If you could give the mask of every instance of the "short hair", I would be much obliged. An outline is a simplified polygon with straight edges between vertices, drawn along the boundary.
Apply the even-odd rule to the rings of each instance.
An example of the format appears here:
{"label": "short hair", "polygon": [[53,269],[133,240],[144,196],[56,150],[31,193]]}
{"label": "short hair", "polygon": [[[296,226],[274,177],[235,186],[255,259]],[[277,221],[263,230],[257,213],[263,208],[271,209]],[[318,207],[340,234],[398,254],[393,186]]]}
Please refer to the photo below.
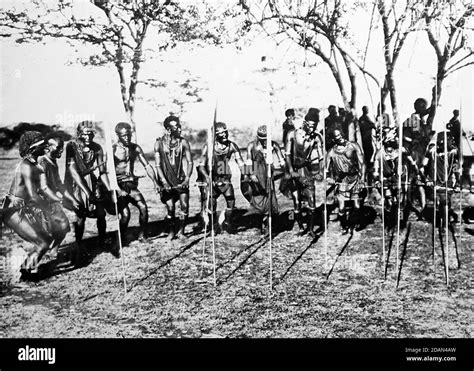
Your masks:
{"label": "short hair", "polygon": [[121,130],[126,129],[127,131],[131,131],[131,125],[126,122],[119,122],[115,127],[115,133],[118,134]]}
{"label": "short hair", "polygon": [[49,143],[49,140],[54,140],[58,142],[59,143],[64,143],[64,140],[62,136],[58,133],[53,131],[53,132],[48,133],[45,137],[45,142],[48,143]]}
{"label": "short hair", "polygon": [[454,109],[456,110],[453,110],[453,115],[458,116],[459,116],[459,112],[460,113],[458,109]]}
{"label": "short hair", "polygon": [[287,117],[291,116],[295,116],[295,110],[293,109],[287,109],[285,112],[285,116]]}
{"label": "short hair", "polygon": [[21,136],[19,142],[19,152],[21,157],[24,157],[29,154],[33,147],[32,146],[36,144],[40,144],[39,142],[43,141],[44,139],[44,135],[37,131],[25,131]]}
{"label": "short hair", "polygon": [[95,132],[95,125],[93,121],[83,121],[79,123],[77,127],[77,133],[79,134],[85,129],[89,129]]}
{"label": "short hair", "polygon": [[180,125],[180,121],[179,118],[173,115],[169,115],[171,116],[166,117],[164,121],[164,125],[165,129],[169,129],[170,127],[171,122],[177,122],[178,125]]}
{"label": "short hair", "polygon": [[417,98],[414,103],[414,107],[416,108],[419,104],[424,103],[427,105],[428,103],[426,99],[422,98]]}
{"label": "short hair", "polygon": [[225,123],[221,122],[217,122],[216,124],[215,122],[214,128],[216,132],[217,130],[218,129],[222,129],[226,131],[227,131],[227,127]]}

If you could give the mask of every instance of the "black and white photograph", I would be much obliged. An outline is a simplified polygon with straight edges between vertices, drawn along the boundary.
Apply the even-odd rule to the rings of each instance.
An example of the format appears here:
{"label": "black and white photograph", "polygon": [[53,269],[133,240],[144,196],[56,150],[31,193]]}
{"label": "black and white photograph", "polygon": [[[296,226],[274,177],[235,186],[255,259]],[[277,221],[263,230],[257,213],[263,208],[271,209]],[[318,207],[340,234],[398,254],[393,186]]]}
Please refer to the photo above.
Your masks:
{"label": "black and white photograph", "polygon": [[[432,348],[398,347],[399,366],[474,367],[474,362],[448,339],[471,340],[474,332],[473,262],[474,228],[474,3],[470,0],[115,0],[3,0],[0,6],[0,339],[180,339],[176,346],[191,339],[444,339]],[[41,352],[41,341],[13,349],[19,364],[48,366],[61,358],[60,349]]]}

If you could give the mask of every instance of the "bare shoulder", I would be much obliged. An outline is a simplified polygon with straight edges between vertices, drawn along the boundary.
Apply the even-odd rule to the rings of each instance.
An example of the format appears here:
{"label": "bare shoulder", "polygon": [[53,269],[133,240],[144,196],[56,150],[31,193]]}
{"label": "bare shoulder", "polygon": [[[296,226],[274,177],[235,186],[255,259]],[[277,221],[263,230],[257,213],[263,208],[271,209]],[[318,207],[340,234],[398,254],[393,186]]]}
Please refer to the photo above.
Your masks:
{"label": "bare shoulder", "polygon": [[96,142],[92,142],[90,146],[90,147],[94,152],[99,153],[103,153],[103,149],[101,145],[100,144]]}
{"label": "bare shoulder", "polygon": [[131,143],[131,147],[132,151],[136,153],[137,154],[143,154],[143,150],[142,150],[141,146],[136,143]]}
{"label": "bare shoulder", "polygon": [[272,146],[274,150],[280,150],[280,144],[279,146],[278,142],[274,141],[272,141]]}
{"label": "bare shoulder", "polygon": [[182,137],[181,136],[181,141],[184,148],[189,149],[190,149],[190,145],[188,140],[186,138]]}
{"label": "bare shoulder", "polygon": [[158,152],[161,141],[162,143],[162,139],[160,136],[158,139],[157,137],[155,143],[154,147],[154,151],[157,152]]}
{"label": "bare shoulder", "polygon": [[229,141],[229,146],[231,150],[235,152],[239,152],[240,150],[238,146],[235,142],[231,141]]}

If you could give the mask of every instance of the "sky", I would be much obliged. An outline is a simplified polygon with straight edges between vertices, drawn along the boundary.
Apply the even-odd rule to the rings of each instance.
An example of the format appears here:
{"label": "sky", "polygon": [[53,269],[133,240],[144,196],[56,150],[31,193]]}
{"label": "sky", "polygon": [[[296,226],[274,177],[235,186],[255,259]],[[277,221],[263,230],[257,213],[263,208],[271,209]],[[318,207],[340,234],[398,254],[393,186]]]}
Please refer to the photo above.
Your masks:
{"label": "sky", "polygon": [[[212,120],[216,103],[218,107],[218,119],[231,125],[256,127],[263,124],[273,124],[277,130],[284,118],[284,109],[291,107],[316,107],[324,109],[330,104],[342,105],[341,98],[328,69],[320,64],[315,67],[302,67],[302,61],[312,58],[296,47],[284,44],[277,48],[272,39],[260,37],[239,51],[233,46],[218,48],[210,46],[201,48],[185,45],[157,55],[145,62],[139,78],[144,80],[154,79],[167,86],[152,88],[139,84],[136,112],[138,140],[146,142],[148,148],[161,132],[163,119],[170,113],[176,113],[191,127],[206,128]],[[31,44],[17,44],[11,39],[0,39],[0,126],[8,126],[22,121],[55,124],[70,127],[85,119],[114,123],[127,120],[120,96],[117,73],[114,66],[98,67],[86,67],[74,62],[79,57],[88,57],[90,49],[84,46],[73,47],[61,40],[49,40],[45,43]],[[423,36],[409,38],[396,70],[400,117],[405,118],[413,111],[413,100],[420,96],[430,100],[435,68],[434,53]],[[465,128],[474,131],[473,98],[473,67],[452,75],[446,81],[435,124],[437,128],[450,119],[453,109],[461,108],[461,118]],[[367,54],[368,66],[382,77],[383,73],[382,53],[377,49],[376,36]],[[374,113],[374,103],[367,92],[364,80],[359,78],[358,114],[364,104]],[[365,39],[367,32],[367,20],[358,20],[356,30],[360,30],[360,37]],[[198,92],[199,102],[186,95],[193,90]],[[372,95],[377,94],[372,83]],[[263,67],[269,70],[265,73],[261,72]],[[176,101],[184,102],[181,107]]]}

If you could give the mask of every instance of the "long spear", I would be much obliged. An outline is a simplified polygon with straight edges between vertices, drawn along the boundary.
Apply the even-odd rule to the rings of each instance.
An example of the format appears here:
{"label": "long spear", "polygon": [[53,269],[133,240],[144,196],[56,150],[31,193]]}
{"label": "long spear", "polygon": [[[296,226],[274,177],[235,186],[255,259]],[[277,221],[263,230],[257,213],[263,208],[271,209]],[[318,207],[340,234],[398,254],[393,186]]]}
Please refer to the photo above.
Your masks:
{"label": "long spear", "polygon": [[445,129],[444,134],[444,157],[445,193],[445,236],[446,260],[445,264],[446,278],[446,284],[449,288],[449,246],[448,235],[449,221],[448,216],[449,218],[448,199],[448,162],[447,139],[447,132]]}
{"label": "long spear", "polygon": [[432,239],[433,249],[432,254],[433,252],[433,272],[435,273],[435,255],[436,233],[437,211],[437,189],[436,185],[437,181],[437,148],[435,148],[434,158],[433,165],[434,169],[433,170],[434,175],[433,200],[433,234]]}
{"label": "long spear", "polygon": [[460,98],[460,112],[459,114],[460,128],[459,156],[460,162],[459,166],[460,170],[459,174],[460,188],[461,189],[459,201],[459,240],[461,244],[462,238],[462,199],[463,171],[463,142],[462,144],[463,139],[462,116],[462,101]]}
{"label": "long spear", "polygon": [[272,170],[273,158],[272,135],[272,126],[270,123],[267,127],[267,131],[266,146],[267,144],[266,153],[267,174],[267,178],[269,201],[269,216],[268,220],[269,240],[270,280],[269,278],[270,291],[272,289],[272,278],[273,274],[272,257],[272,205],[272,199],[273,195],[272,188]]}
{"label": "long spear", "polygon": [[[385,247],[385,204],[384,183],[383,160],[384,155],[383,144],[383,123],[382,100],[382,96],[380,96],[381,100],[380,101],[380,113],[379,117],[380,139],[380,172],[381,196],[382,218],[382,241],[383,257],[383,261],[385,261],[386,252]],[[399,151],[400,154],[400,148]]]}
{"label": "long spear", "polygon": [[326,148],[326,131],[325,124],[323,121],[323,146],[322,150],[325,152],[323,156],[323,173],[324,195],[324,216],[323,214],[324,222],[324,242],[325,264],[325,270],[328,264],[328,242],[327,223],[328,225],[327,218],[327,171],[326,167],[327,167],[326,161],[327,161],[326,157],[327,153]]}
{"label": "long spear", "polygon": [[105,127],[104,135],[105,137],[106,155],[107,170],[111,176],[109,178],[110,187],[112,191],[113,196],[113,200],[115,208],[115,213],[117,220],[117,232],[119,248],[119,252],[121,259],[123,281],[124,287],[124,291],[127,292],[127,288],[125,268],[121,235],[120,224],[120,215],[118,209],[118,202],[117,195],[119,190],[115,168],[113,151],[111,134],[112,130],[109,122],[106,122]]}
{"label": "long spear", "polygon": [[399,128],[399,145],[398,151],[399,151],[397,167],[398,176],[397,205],[398,203],[397,216],[397,228],[396,251],[396,268],[398,268],[399,251],[400,237],[401,202],[401,191],[402,183],[401,179],[402,169],[402,156],[403,134],[403,122],[401,122]]}
{"label": "long spear", "polygon": [[[214,141],[214,133],[215,125],[217,121],[217,114],[218,102],[216,98],[216,103],[214,113],[213,121],[208,132],[208,146],[207,151],[209,178],[209,194],[210,202],[207,203],[207,208],[209,214],[209,203],[213,203],[213,180],[212,176],[213,170]],[[216,265],[215,242],[214,219],[214,211],[212,206],[210,214],[211,236],[212,251],[213,257],[213,274],[214,286],[217,287],[216,272]]]}

